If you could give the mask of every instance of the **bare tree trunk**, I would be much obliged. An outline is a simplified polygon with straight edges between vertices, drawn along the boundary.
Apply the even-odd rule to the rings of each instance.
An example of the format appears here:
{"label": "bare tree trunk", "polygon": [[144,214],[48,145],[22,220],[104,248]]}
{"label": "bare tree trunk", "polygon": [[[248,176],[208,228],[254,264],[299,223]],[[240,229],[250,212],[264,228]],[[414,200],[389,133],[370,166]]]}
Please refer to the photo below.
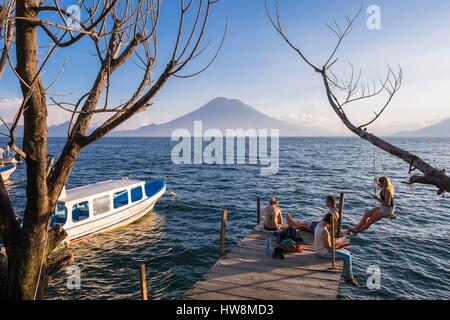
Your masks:
{"label": "bare tree trunk", "polygon": [[4,29],[3,39],[4,45],[2,52],[0,56],[0,79],[2,76],[7,63],[9,51],[14,32],[14,23],[12,20],[8,20],[10,11],[9,13],[10,8],[4,7],[0,5],[0,37],[2,32],[2,29]]}
{"label": "bare tree trunk", "polygon": [[[9,297],[9,270],[8,266],[16,261],[17,261],[17,249],[18,243],[17,243],[20,231],[20,227],[15,215],[15,213],[6,189],[4,185],[3,179],[0,174],[0,221],[2,222],[0,225],[0,234],[6,249],[5,254],[0,257],[0,299],[5,299]],[[6,256],[6,252],[10,253]],[[8,264],[8,260],[12,261]]]}
{"label": "bare tree trunk", "polygon": [[[9,49],[10,39],[14,37],[13,29],[15,25],[15,46],[17,66],[13,72],[20,82],[24,102],[17,110],[12,126],[8,126],[0,114],[0,119],[8,129],[9,146],[25,160],[27,177],[26,192],[27,199],[25,207],[22,227],[18,222],[3,182],[0,180],[0,240],[5,244],[7,264],[2,253],[0,260],[0,296],[15,299],[39,299],[43,297],[49,280],[54,273],[73,261],[72,255],[66,250],[54,250],[68,235],[60,225],[48,230],[56,203],[74,165],[83,148],[101,138],[133,116],[146,109],[169,78],[176,76],[184,78],[191,77],[205,71],[215,59],[225,39],[226,28],[219,48],[206,67],[192,74],[181,74],[189,62],[204,51],[202,44],[210,10],[217,0],[197,0],[197,8],[190,2],[180,1],[178,34],[166,67],[160,73],[156,67],[158,49],[157,30],[161,5],[161,0],[113,0],[99,3],[97,9],[93,10],[82,0],[78,5],[88,17],[80,22],[80,28],[69,28],[66,23],[71,14],[59,7],[58,3],[42,5],[40,0],[8,0],[5,7],[0,7],[0,31],[5,48]],[[56,101],[49,93],[49,98],[55,105],[71,113],[68,138],[62,152],[53,168],[47,166],[47,114],[46,93],[40,78],[40,73],[56,49],[73,45],[85,37],[90,39],[101,65],[91,89],[79,99],[76,105]],[[111,106],[108,98],[112,74],[134,56],[138,58],[144,71],[141,81],[129,99],[117,106]],[[46,57],[38,63],[37,50],[37,31],[39,27],[50,40]],[[94,115],[100,113],[113,114],[91,133],[86,135]],[[15,143],[15,130],[23,116],[24,132],[22,150]],[[186,28],[184,21],[189,12],[194,12],[194,24]],[[53,17],[56,22],[39,19],[38,14],[57,13]],[[0,63],[0,77],[5,59],[3,54]],[[106,96],[103,106],[99,105],[104,94]],[[191,34],[183,41],[182,34]]]}
{"label": "bare tree trunk", "polygon": [[[48,230],[48,216],[52,209],[49,206],[47,194],[46,160],[47,156],[47,113],[44,88],[38,75],[37,46],[37,25],[26,20],[16,19],[16,47],[17,71],[23,81],[21,85],[23,96],[28,98],[25,103],[23,149],[26,154],[27,184],[26,189],[27,201],[24,213],[23,226],[18,241],[16,258],[10,261],[10,297],[17,299],[34,299],[39,275],[42,271],[44,263]],[[18,0],[16,6],[16,16],[31,19],[36,19],[36,13],[31,8],[39,6],[39,0]]]}

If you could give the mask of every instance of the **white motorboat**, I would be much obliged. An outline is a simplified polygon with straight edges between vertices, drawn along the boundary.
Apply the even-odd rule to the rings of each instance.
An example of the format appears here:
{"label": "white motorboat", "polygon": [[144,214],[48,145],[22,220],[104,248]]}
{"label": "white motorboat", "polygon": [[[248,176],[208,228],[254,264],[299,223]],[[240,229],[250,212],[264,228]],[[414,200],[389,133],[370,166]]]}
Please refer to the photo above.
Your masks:
{"label": "white motorboat", "polygon": [[14,165],[8,165],[6,166],[0,166],[0,173],[3,180],[4,181],[10,180],[9,179],[12,173],[14,173],[16,169],[16,166]]}
{"label": "white motorboat", "polygon": [[99,233],[110,231],[114,229],[131,223],[139,219],[152,210],[158,199],[165,193],[166,185],[163,180],[154,180],[148,181],[125,179],[107,181],[63,191],[58,201],[52,220],[52,226],[58,224],[62,225],[68,234],[67,243],[75,243]]}

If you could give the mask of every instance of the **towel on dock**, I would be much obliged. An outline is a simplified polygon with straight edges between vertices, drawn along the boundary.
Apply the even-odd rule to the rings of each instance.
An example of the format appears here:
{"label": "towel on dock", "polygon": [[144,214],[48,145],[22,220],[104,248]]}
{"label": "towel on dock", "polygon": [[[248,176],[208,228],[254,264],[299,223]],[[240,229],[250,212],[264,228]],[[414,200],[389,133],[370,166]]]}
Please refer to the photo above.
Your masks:
{"label": "towel on dock", "polygon": [[275,235],[279,232],[277,231],[270,231],[266,230],[263,224],[262,224],[255,226],[255,231],[264,233],[272,235]]}

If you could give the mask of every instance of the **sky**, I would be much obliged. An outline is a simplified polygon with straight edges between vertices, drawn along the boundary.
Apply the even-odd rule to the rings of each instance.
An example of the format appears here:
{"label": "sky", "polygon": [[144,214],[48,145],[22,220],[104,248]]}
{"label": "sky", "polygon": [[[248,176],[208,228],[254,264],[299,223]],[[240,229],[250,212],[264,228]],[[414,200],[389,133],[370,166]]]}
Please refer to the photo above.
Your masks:
{"label": "sky", "polygon": [[[228,24],[226,40],[218,58],[209,70],[195,78],[185,79],[171,79],[155,99],[151,107],[128,122],[122,128],[133,129],[143,125],[166,122],[196,109],[218,96],[239,99],[272,117],[305,126],[321,126],[340,135],[348,134],[327,103],[320,77],[300,60],[297,54],[286,45],[270,24],[266,15],[263,0],[223,0],[214,7],[209,23],[206,40],[212,39],[211,50],[194,63],[191,70],[196,71],[209,60],[222,35],[226,20]],[[450,97],[447,93],[450,87],[450,3],[446,0],[436,0],[431,3],[419,0],[374,0],[364,2],[363,13],[356,22],[352,34],[346,39],[337,55],[339,60],[335,67],[338,74],[344,78],[349,75],[349,62],[362,71],[364,81],[384,77],[387,64],[395,68],[401,66],[404,72],[403,86],[389,108],[371,129],[374,133],[387,134],[399,131],[417,129],[450,117]],[[291,40],[318,66],[324,63],[337,40],[325,24],[336,19],[338,23],[344,23],[346,14],[353,14],[360,6],[360,0],[280,0],[280,13],[285,30]],[[90,86],[95,78],[98,62],[90,54],[93,48],[89,41],[83,41],[74,47],[58,50],[46,68],[43,78],[44,83],[50,84],[65,63],[64,73],[50,91],[60,94],[71,94],[68,99],[77,100]],[[178,15],[178,0],[165,0],[162,7],[161,23],[159,27],[159,63],[162,67],[167,61],[167,54],[173,45]],[[133,91],[141,73],[133,64],[127,64],[112,78],[111,104],[118,104]],[[11,117],[21,95],[17,81],[9,70],[0,81],[0,114],[7,119]],[[346,112],[356,124],[364,123],[380,105],[380,101],[374,99],[373,104],[353,104]],[[373,4],[380,8],[381,30],[368,30],[367,21],[372,15],[365,10]],[[70,115],[56,107],[49,106],[49,124],[58,124],[67,120]],[[44,45],[49,40],[41,33],[38,40]],[[267,0],[272,8],[275,0]],[[67,7],[71,1],[62,1]]]}

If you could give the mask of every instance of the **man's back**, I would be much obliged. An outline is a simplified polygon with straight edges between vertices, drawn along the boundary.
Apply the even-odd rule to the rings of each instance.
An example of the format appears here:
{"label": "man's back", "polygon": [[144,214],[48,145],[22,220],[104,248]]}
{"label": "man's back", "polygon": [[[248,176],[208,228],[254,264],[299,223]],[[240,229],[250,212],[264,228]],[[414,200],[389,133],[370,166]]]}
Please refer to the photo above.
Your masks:
{"label": "man's back", "polygon": [[273,229],[278,229],[280,225],[280,220],[279,216],[281,215],[280,209],[276,206],[269,206],[264,209],[264,217],[265,217],[264,221],[264,225],[266,228]]}

